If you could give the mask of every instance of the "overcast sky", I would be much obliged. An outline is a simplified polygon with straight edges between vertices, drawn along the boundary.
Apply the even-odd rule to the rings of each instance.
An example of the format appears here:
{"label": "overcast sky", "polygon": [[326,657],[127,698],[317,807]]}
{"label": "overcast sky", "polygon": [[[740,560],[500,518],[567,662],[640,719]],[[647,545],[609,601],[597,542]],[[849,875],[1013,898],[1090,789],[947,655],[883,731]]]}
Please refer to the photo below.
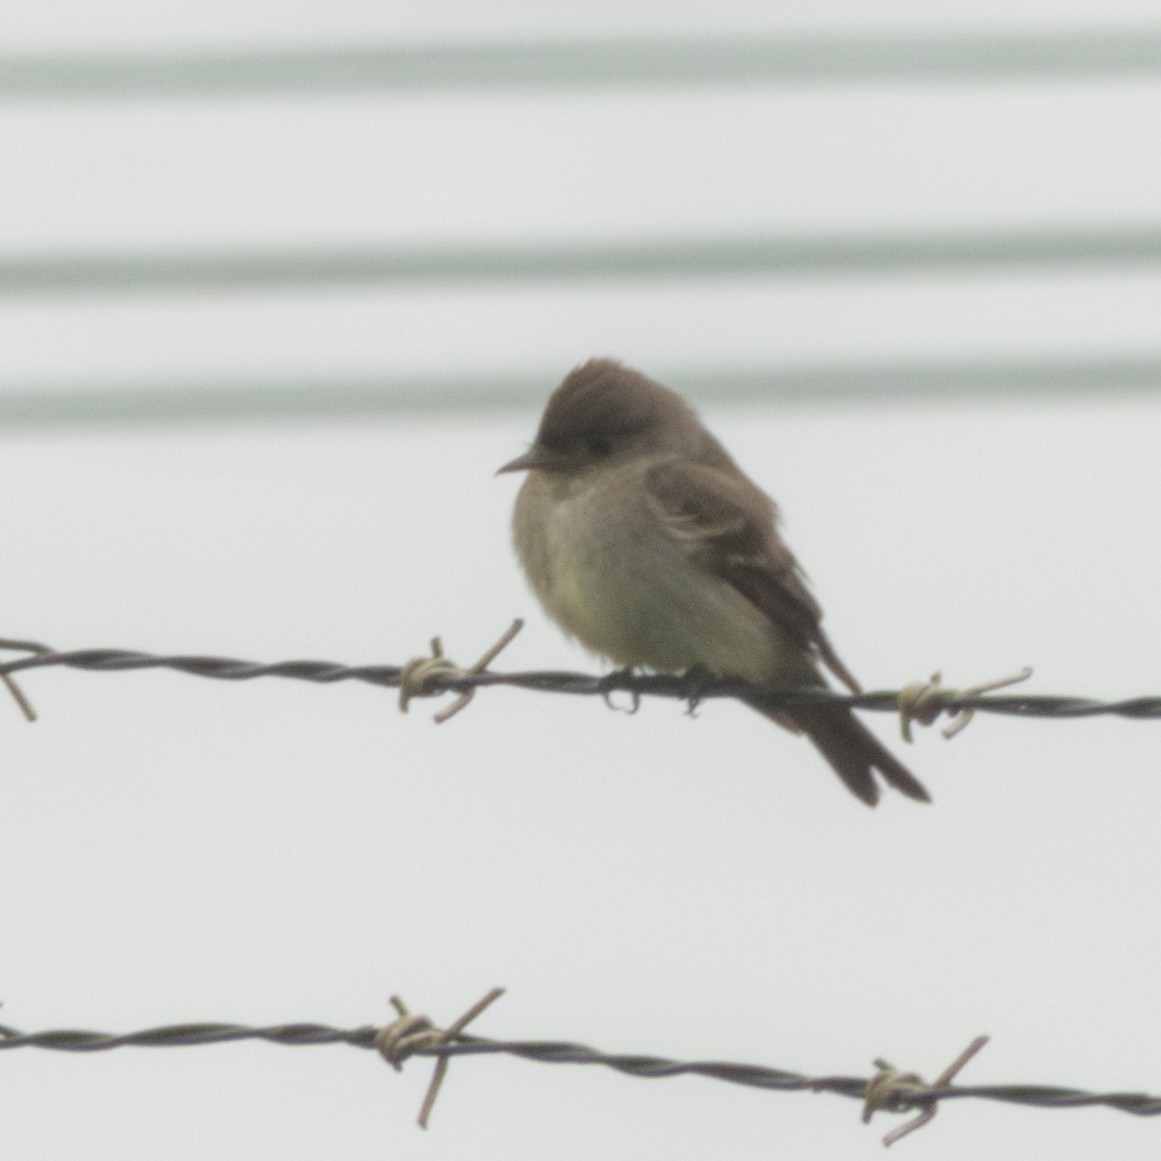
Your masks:
{"label": "overcast sky", "polygon": [[[489,689],[448,725],[371,687],[216,683],[170,673],[99,675],[52,669],[22,681],[42,718],[30,727],[0,701],[5,756],[0,788],[0,1018],[19,1029],[85,1028],[119,1032],[185,1021],[379,1023],[394,992],[445,1025],[495,984],[510,989],[474,1029],[501,1038],[570,1039],[613,1051],[759,1063],[811,1074],[868,1074],[875,1056],[932,1078],[980,1032],[994,1037],[960,1079],[1161,1092],[1157,725],[1126,721],[1021,722],[983,714],[951,744],[926,730],[907,748],[889,715],[867,717],[931,789],[930,808],[889,794],[874,812],[849,797],[810,747],[733,704],[647,701],[633,717],[591,700]],[[1156,223],[1161,161],[1159,78],[437,93],[29,101],[0,103],[0,258],[84,252],[539,242]],[[82,647],[400,664],[436,636],[467,666],[519,615],[529,623],[496,668],[597,668],[543,618],[512,559],[507,528],[517,480],[492,474],[531,440],[542,403],[337,419],[0,428],[4,635]],[[1029,690],[1113,698],[1157,692],[1161,401],[1153,391],[975,398],[721,401],[709,382],[690,396],[742,465],[783,506],[786,536],[812,577],[840,654],[869,688],[894,688],[937,671],[964,686],[1035,666]],[[544,396],[580,360],[609,353],[660,377],[694,368],[1157,355],[1161,278],[1150,265],[1069,270],[593,283],[36,296],[0,298],[0,391],[383,376],[541,376]],[[22,1048],[0,1058],[3,1138],[22,1161],[88,1158],[853,1158],[877,1155],[891,1116],[862,1127],[855,1102],[488,1058],[454,1062],[427,1135],[413,1125],[431,1066],[414,1060],[401,1075],[356,1049],[236,1045],[68,1056]],[[1150,19],[1152,4],[1076,4],[900,3],[662,5],[119,3],[8,0],[0,9],[0,51],[177,50],[669,34],[1118,28]],[[1155,1156],[1161,1124],[1105,1110],[1041,1111],[958,1101],[899,1149],[930,1158]]]}

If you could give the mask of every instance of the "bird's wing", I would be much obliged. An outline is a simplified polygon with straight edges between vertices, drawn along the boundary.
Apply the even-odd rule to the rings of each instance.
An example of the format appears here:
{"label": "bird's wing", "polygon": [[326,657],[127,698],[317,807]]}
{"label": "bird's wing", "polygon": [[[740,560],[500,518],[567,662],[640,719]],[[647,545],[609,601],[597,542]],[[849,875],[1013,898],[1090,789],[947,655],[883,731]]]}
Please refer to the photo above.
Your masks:
{"label": "bird's wing", "polygon": [[645,479],[649,500],[673,534],[699,564],[722,577],[769,617],[789,639],[820,659],[852,692],[861,692],[857,681],[837,656],[821,625],[822,609],[808,588],[804,572],[776,529],[777,509],[773,502],[745,476],[697,462],[663,461],[650,468]]}

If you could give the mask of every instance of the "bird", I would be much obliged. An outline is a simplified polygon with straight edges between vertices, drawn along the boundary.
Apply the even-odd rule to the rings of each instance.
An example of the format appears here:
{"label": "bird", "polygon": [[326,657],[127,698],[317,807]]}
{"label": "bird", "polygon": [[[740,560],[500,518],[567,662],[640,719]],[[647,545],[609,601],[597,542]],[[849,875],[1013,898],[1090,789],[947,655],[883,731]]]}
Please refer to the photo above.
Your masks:
{"label": "bird", "polygon": [[567,635],[619,668],[737,680],[755,687],[742,700],[780,726],[806,736],[856,798],[873,807],[881,794],[876,776],[915,801],[931,801],[926,789],[847,707],[779,706],[766,690],[828,686],[824,669],[855,694],[862,690],[822,629],[822,609],[809,588],[806,575],[779,533],[779,508],[740,468],[680,395],[640,372],[609,358],[593,358],[572,370],[549,397],[532,446],[497,472],[526,474],[514,505],[512,541],[528,582],[547,614]]}

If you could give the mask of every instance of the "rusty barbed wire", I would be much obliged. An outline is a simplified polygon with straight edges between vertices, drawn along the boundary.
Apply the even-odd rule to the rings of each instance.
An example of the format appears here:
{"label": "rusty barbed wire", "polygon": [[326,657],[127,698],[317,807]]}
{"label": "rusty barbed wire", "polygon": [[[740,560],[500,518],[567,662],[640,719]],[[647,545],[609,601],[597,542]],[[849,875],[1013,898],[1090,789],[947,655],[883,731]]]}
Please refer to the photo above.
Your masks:
{"label": "rusty barbed wire", "polygon": [[[410,1057],[431,1057],[444,1066],[453,1057],[501,1054],[541,1063],[603,1066],[626,1075],[650,1080],[689,1075],[770,1091],[829,1093],[861,1102],[864,1123],[877,1111],[921,1115],[887,1134],[887,1145],[930,1120],[931,1111],[944,1101],[970,1098],[1047,1109],[1103,1107],[1141,1117],[1161,1115],[1161,1096],[1140,1092],[1092,1092],[1068,1087],[1037,1084],[961,1085],[948,1083],[988,1040],[978,1036],[933,1085],[924,1084],[915,1073],[903,1073],[878,1059],[872,1076],[827,1075],[812,1076],[762,1065],[717,1061],[681,1061],[645,1054],[608,1053],[571,1041],[500,1040],[466,1034],[462,1027],[502,994],[502,989],[494,989],[444,1032],[425,1017],[411,1015],[397,998],[392,998],[400,1017],[384,1027],[368,1025],[347,1029],[307,1022],[255,1027],[229,1023],[188,1023],[119,1034],[70,1029],[26,1033],[0,1025],[0,1051],[30,1047],[66,1052],[91,1053],[125,1047],[188,1047],[252,1040],[293,1047],[340,1044],[377,1051],[397,1069]],[[430,1086],[421,1116],[426,1124],[436,1083]]]}
{"label": "rusty barbed wire", "polygon": [[[58,667],[101,673],[161,669],[224,681],[243,681],[271,677],[326,684],[351,681],[404,690],[415,663],[359,665],[307,659],[262,663],[226,657],[181,654],[161,655],[119,648],[102,648],[60,651],[38,642],[0,638],[0,649],[29,654],[0,664],[0,679],[21,672]],[[622,692],[635,699],[646,695],[688,701],[692,710],[704,699],[752,696],[757,687],[737,680],[705,680],[683,676],[614,672],[599,676],[564,670],[495,673],[478,666],[468,671],[449,663],[426,666],[420,688],[407,690],[407,698],[452,693],[469,696],[483,687],[506,686],[538,692],[607,697]],[[943,688],[935,678],[929,685],[938,695],[938,712],[982,711],[1008,716],[1070,719],[1110,715],[1139,720],[1161,719],[1161,694],[1106,701],[1082,696],[980,693],[976,690],[999,683],[986,683],[961,691]],[[852,694],[820,688],[762,690],[763,701],[776,706],[829,706],[896,713],[914,697],[914,685],[898,691],[883,690]],[[510,641],[516,626],[504,636]]]}

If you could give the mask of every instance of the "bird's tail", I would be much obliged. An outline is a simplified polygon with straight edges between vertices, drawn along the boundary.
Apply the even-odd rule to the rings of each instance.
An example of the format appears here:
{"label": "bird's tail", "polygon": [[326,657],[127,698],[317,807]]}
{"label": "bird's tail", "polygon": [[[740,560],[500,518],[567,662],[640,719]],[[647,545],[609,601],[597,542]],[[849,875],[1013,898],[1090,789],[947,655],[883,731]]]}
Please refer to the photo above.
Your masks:
{"label": "bird's tail", "polygon": [[752,702],[756,709],[788,728],[804,733],[827,761],[852,793],[870,806],[876,805],[879,797],[879,786],[872,773],[877,770],[887,783],[912,799],[929,803],[930,796],[924,787],[896,757],[848,709],[804,707],[772,709]]}

